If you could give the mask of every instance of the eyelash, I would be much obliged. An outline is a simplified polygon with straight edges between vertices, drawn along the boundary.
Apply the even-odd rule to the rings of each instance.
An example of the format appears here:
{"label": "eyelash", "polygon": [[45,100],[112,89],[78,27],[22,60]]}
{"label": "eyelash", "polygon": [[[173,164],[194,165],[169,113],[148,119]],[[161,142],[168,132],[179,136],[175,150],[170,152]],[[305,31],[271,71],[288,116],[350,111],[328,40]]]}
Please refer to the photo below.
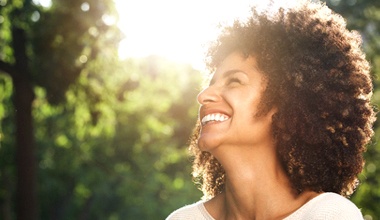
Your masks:
{"label": "eyelash", "polygon": [[238,78],[234,77],[232,77],[228,79],[227,83],[228,85],[232,83],[236,83],[234,82],[241,84],[241,82]]}

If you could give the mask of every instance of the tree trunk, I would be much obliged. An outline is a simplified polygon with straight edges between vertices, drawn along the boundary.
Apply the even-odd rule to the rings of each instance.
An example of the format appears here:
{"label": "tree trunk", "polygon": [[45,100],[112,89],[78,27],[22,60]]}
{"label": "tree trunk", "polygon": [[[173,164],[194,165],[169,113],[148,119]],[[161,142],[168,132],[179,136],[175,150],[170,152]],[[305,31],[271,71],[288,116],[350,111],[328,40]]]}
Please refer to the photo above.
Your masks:
{"label": "tree trunk", "polygon": [[34,94],[30,80],[30,73],[28,67],[28,62],[26,52],[26,40],[25,31],[19,28],[13,28],[12,33],[14,54],[16,59],[15,65],[16,73],[12,75],[14,90],[14,95],[13,100],[15,113],[16,127],[16,154],[15,156],[17,172],[16,195],[16,214],[18,220],[37,220],[37,198],[36,163],[35,150],[34,146],[35,142],[33,131],[32,104],[34,98]]}
{"label": "tree trunk", "polygon": [[16,212],[18,220],[33,220],[37,219],[37,211],[36,180],[36,171],[35,156],[34,141],[32,121],[32,106],[33,94],[31,89],[27,82],[21,80],[17,82],[14,80],[14,87],[15,91],[14,102],[16,121],[16,160],[17,174],[16,197]]}

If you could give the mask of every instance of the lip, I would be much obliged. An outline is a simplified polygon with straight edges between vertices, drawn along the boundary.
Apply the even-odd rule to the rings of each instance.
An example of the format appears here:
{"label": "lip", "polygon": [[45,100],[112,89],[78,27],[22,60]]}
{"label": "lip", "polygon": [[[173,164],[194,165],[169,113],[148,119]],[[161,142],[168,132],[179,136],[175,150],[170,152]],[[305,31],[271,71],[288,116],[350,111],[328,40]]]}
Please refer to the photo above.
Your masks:
{"label": "lip", "polygon": [[[231,117],[231,115],[225,111],[221,109],[215,108],[206,108],[203,106],[202,105],[199,111],[199,117],[201,121],[205,116],[212,114],[220,114],[228,116],[228,121]],[[215,122],[211,122],[214,123],[220,123],[216,121],[213,121]]]}

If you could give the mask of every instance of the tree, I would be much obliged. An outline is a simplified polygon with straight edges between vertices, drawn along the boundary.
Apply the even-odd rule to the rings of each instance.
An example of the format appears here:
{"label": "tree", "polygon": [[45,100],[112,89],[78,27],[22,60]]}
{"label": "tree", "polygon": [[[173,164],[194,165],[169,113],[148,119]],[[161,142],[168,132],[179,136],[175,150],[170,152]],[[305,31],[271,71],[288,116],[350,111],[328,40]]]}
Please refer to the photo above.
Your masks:
{"label": "tree", "polygon": [[52,7],[47,9],[34,5],[31,0],[17,0],[10,2],[2,1],[1,14],[4,20],[1,24],[0,55],[0,73],[8,75],[11,79],[13,88],[12,97],[15,121],[15,154],[17,171],[16,198],[16,211],[18,219],[37,219],[37,210],[38,206],[36,184],[36,153],[32,112],[33,102],[35,98],[34,87],[39,86],[45,89],[50,103],[57,104],[64,100],[66,90],[72,83],[76,81],[83,68],[97,58],[102,50],[103,55],[114,55],[117,43],[121,36],[114,24],[109,24],[106,18],[115,14],[112,1],[91,0],[85,2],[73,0],[53,1]]}
{"label": "tree", "polygon": [[[64,105],[52,106],[46,102],[46,93],[41,89],[37,90],[35,118],[37,143],[40,148],[40,185],[41,215],[42,219],[163,219],[172,211],[181,206],[198,200],[202,195],[191,182],[190,167],[186,144],[197,116],[197,107],[195,97],[198,91],[200,74],[188,66],[184,66],[172,63],[157,57],[149,57],[145,59],[123,61],[113,72],[107,67],[100,69],[95,65],[87,67],[85,72],[93,74],[92,78],[85,74],[80,76],[77,83],[73,84],[67,92],[67,100]],[[96,105],[92,105],[90,99],[95,98],[99,100]],[[91,116],[97,114],[96,120]],[[105,70],[109,74],[102,74]]]}

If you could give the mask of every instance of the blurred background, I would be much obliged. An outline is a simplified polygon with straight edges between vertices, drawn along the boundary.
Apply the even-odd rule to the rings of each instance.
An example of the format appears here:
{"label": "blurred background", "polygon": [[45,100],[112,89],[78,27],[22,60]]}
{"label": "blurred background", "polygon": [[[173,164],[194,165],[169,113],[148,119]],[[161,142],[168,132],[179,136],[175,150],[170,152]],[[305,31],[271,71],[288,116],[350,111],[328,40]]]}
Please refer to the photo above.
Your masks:
{"label": "blurred background", "polygon": [[[196,95],[201,89],[203,70],[203,45],[217,34],[215,27],[218,22],[228,22],[249,12],[249,7],[255,0],[228,1],[122,0],[0,0],[0,220],[44,219],[65,220],[105,219],[109,220],[132,219],[164,219],[172,211],[182,206],[199,200],[202,194],[191,181],[191,162],[187,150],[188,141],[197,117]],[[380,73],[380,0],[328,0],[326,4],[346,18],[350,29],[358,30],[362,35],[367,56],[372,65],[375,88],[373,102],[376,106],[380,101],[379,77]],[[367,163],[360,177],[362,183],[351,199],[362,211],[366,220],[380,220],[380,164],[379,123],[375,124],[376,133],[373,143],[365,154]]]}

